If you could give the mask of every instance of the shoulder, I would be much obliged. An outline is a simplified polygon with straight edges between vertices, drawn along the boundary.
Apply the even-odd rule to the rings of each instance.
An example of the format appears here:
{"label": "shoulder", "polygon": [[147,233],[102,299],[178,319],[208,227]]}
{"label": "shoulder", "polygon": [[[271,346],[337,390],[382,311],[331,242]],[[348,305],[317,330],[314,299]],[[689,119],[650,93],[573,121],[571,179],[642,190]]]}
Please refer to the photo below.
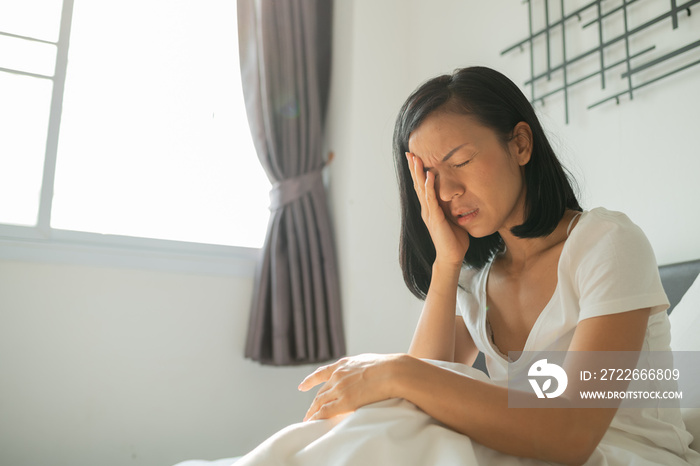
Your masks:
{"label": "shoulder", "polygon": [[583,213],[578,223],[572,232],[568,242],[570,242],[568,249],[573,258],[583,259],[601,255],[612,255],[616,256],[632,254],[641,250],[651,251],[651,247],[643,231],[623,213],[599,207]]}
{"label": "shoulder", "polygon": [[613,234],[641,233],[641,229],[625,214],[621,212],[609,210],[602,207],[598,207],[583,213],[579,222],[573,233],[577,230],[585,230],[587,234],[596,233],[600,235]]}
{"label": "shoulder", "polygon": [[597,208],[584,213],[565,244],[566,258],[564,264],[576,292],[580,298],[581,318],[621,311],[649,307],[661,309],[666,301],[660,281],[656,259],[652,247],[642,230],[623,213]]}

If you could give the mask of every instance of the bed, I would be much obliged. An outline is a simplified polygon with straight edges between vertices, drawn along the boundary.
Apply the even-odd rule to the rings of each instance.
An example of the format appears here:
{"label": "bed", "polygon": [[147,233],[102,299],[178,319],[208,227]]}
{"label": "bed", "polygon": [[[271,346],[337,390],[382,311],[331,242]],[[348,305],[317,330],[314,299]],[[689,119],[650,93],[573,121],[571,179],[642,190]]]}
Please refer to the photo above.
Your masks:
{"label": "bed", "polygon": [[[662,282],[670,302],[669,313],[671,324],[672,347],[673,351],[700,351],[700,296],[700,259],[691,261],[661,266],[659,269]],[[683,408],[682,413],[687,429],[693,434],[694,440],[690,447],[700,452],[700,408]],[[228,466],[234,463],[238,458],[226,458],[214,461],[190,460],[179,463],[174,466]],[[474,365],[478,366],[484,363],[480,357]]]}
{"label": "bed", "polygon": [[[670,302],[669,313],[669,318],[671,322],[671,346],[674,351],[700,351],[700,301],[700,260],[694,260],[660,267],[661,280]],[[686,428],[692,433],[694,440],[691,446],[695,451],[700,451],[700,408],[683,408],[682,413]]]}

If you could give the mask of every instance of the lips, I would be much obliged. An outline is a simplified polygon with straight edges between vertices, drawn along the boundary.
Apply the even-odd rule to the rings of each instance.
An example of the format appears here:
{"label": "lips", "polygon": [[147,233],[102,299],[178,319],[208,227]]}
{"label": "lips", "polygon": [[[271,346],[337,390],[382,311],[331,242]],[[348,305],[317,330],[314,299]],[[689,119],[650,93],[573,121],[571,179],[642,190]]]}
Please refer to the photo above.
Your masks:
{"label": "lips", "polygon": [[475,208],[470,210],[462,209],[456,212],[453,212],[452,215],[456,218],[460,218],[468,216],[477,212],[479,208]]}
{"label": "lips", "polygon": [[457,223],[461,225],[465,224],[469,222],[477,216],[479,212],[479,208],[475,208],[470,210],[462,209],[452,214],[455,219],[456,219]]}

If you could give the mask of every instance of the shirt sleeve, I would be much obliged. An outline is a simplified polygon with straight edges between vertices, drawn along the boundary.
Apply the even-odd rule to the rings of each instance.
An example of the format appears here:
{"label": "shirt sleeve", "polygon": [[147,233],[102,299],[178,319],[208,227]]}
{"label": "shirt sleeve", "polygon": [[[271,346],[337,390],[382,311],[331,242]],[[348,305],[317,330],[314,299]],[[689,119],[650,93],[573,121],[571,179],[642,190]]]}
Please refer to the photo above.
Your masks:
{"label": "shirt sleeve", "polygon": [[650,243],[640,228],[629,220],[623,213],[604,211],[595,213],[599,217],[591,226],[589,231],[585,231],[586,236],[578,252],[579,260],[574,271],[574,279],[579,297],[579,321],[593,317],[630,311],[645,308],[651,308],[651,314],[668,309],[669,303],[660,280],[657,263]]}
{"label": "shirt sleeve", "polygon": [[462,268],[460,275],[457,291],[457,314],[463,317],[465,324],[476,344],[477,339],[479,321],[482,317],[481,314],[482,304],[480,301],[480,282],[485,279],[484,275],[489,267],[487,266],[483,269],[476,269],[469,267]]}

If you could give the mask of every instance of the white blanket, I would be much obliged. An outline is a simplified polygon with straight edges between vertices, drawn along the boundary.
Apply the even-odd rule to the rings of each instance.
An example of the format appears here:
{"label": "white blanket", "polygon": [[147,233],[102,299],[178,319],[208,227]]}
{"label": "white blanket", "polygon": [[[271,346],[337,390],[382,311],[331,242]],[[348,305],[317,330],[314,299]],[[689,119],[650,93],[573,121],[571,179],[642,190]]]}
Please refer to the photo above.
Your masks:
{"label": "white blanket", "polygon": [[[370,465],[393,466],[443,466],[468,465],[529,466],[551,464],[536,460],[510,456],[490,449],[448,428],[405,400],[391,399],[362,407],[353,413],[331,419],[294,424],[278,432],[245,456],[235,461],[235,466],[365,466]],[[690,463],[656,446],[631,438],[623,433],[609,431],[586,463],[586,466],[647,466],[696,464],[698,456],[696,452]],[[444,368],[477,379],[493,383],[483,372],[465,365],[438,361],[428,361]]]}
{"label": "white blanket", "polygon": [[[294,424],[278,432],[243,457],[226,459],[214,462],[191,460],[175,466],[227,466],[234,462],[236,466],[364,466],[370,465],[393,466],[443,466],[468,465],[529,466],[551,464],[536,460],[510,456],[490,449],[446,427],[409,402],[399,399],[392,399],[365,406],[350,414],[331,419]],[[692,458],[687,461],[650,443],[610,429],[587,462],[585,466],[644,466],[700,464],[700,455],[691,451]],[[493,383],[481,371],[464,365],[439,361],[428,362],[473,378]]]}
{"label": "white blanket", "polygon": [[[493,451],[446,427],[409,402],[399,399],[391,399],[362,407],[352,414],[325,420],[294,424],[280,431],[236,462],[235,466],[286,465],[323,466],[336,465],[340,466],[395,465],[407,466],[416,465],[450,466],[457,465],[540,465],[544,463],[538,461],[512,457]],[[489,380],[483,372],[465,365],[433,361],[429,361],[445,368],[485,381]]]}

